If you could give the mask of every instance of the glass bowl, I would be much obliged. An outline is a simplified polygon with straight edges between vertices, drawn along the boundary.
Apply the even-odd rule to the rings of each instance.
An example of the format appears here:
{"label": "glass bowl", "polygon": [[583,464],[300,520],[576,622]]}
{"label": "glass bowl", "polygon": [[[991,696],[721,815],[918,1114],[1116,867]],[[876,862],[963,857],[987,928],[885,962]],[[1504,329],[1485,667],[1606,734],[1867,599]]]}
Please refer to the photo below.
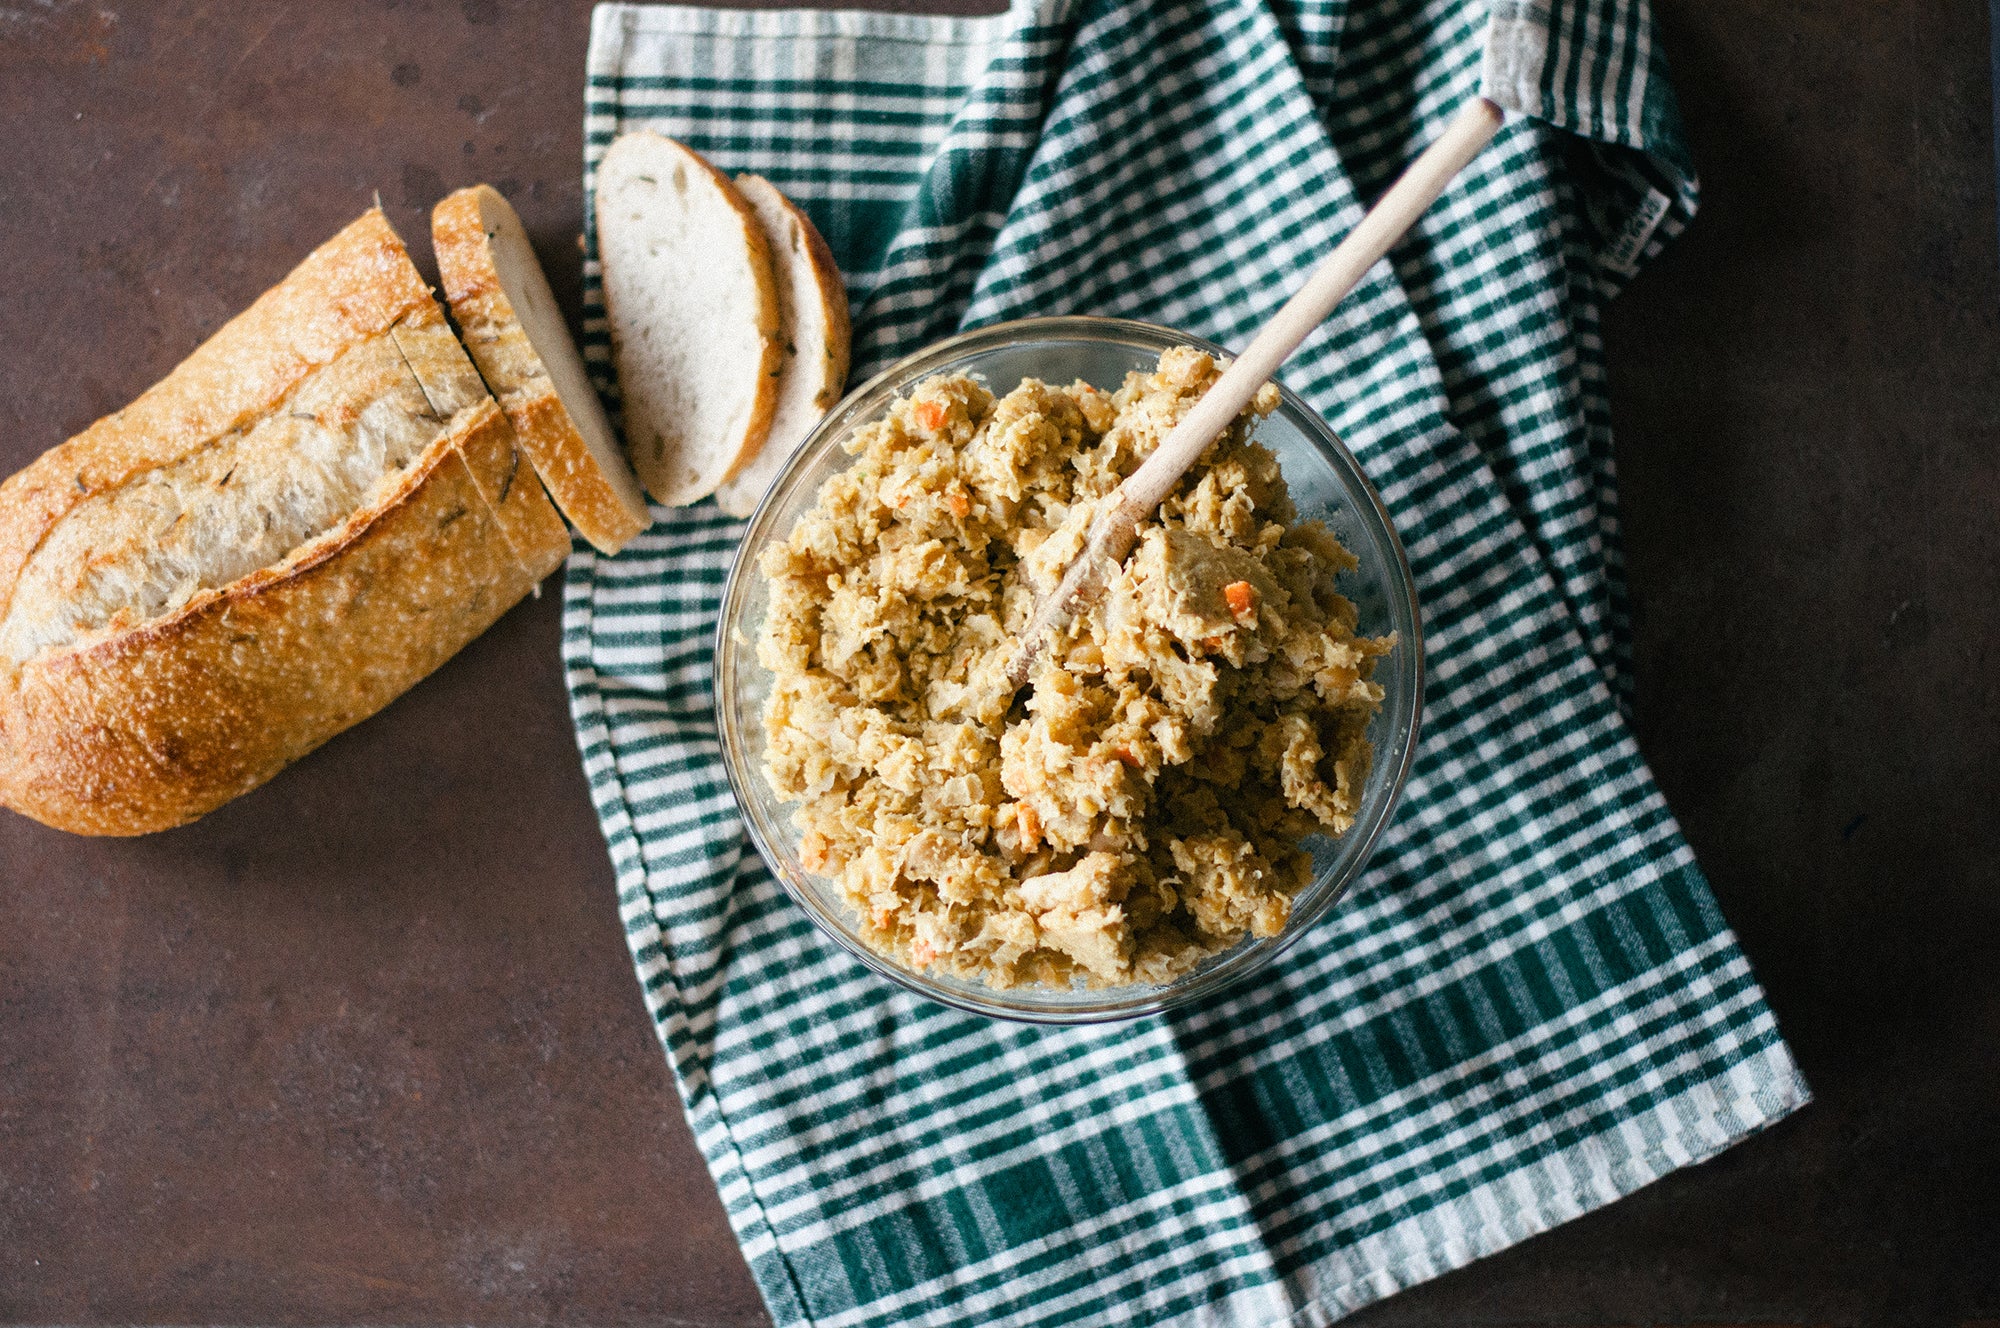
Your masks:
{"label": "glass bowl", "polygon": [[836,884],[803,868],[790,805],[780,802],[763,778],[763,709],[772,678],[756,660],[755,643],[768,603],[768,586],[757,565],[764,548],[787,537],[826,479],[852,462],[840,445],[853,430],[882,416],[893,400],[932,375],[963,372],[977,376],[999,397],[1028,376],[1063,384],[1079,378],[1110,391],[1132,370],[1151,371],[1163,349],[1190,344],[1222,356],[1228,352],[1198,338],[1146,323],[1097,317],[1031,318],[989,326],[949,338],[898,362],[848,395],[798,448],[752,517],[726,583],[715,659],[719,726],[729,779],[752,841],[785,889],[827,935],[872,970],[905,987],[954,1008],[994,1017],[1046,1023],[1078,1023],[1134,1018],[1211,996],[1267,965],[1321,920],[1356,879],[1392,815],[1417,747],[1423,679],[1423,654],[1415,589],[1405,554],[1377,494],[1346,447],[1308,406],[1290,391],[1253,435],[1277,453],[1301,519],[1318,518],[1359,558],[1359,568],[1340,577],[1340,590],[1357,605],[1363,634],[1397,633],[1398,645],[1375,669],[1386,697],[1368,732],[1376,753],[1355,824],[1339,839],[1316,835],[1305,842],[1314,864],[1313,881],[1294,898],[1288,925],[1276,938],[1248,938],[1167,984],[1101,988],[996,988],[915,970],[866,946]]}

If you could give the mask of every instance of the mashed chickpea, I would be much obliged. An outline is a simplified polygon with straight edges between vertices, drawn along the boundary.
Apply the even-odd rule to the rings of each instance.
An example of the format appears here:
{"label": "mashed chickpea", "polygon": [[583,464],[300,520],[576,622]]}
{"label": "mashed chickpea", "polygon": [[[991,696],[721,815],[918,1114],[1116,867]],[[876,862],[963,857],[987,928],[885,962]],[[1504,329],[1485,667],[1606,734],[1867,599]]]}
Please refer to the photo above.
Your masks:
{"label": "mashed chickpea", "polygon": [[993,985],[1162,983],[1247,937],[1278,934],[1312,869],[1301,839],[1351,826],[1372,756],[1365,730],[1383,695],[1370,674],[1394,639],[1356,636],[1356,612],[1334,583],[1355,561],[1322,524],[1298,521],[1275,455],[1246,436],[1278,398],[1268,386],[1150,519],[1104,597],[1075,621],[1016,697],[1003,682],[1018,635],[1082,543],[1094,506],[1149,454],[1220,373],[1211,356],[1182,347],[1113,392],[1027,380],[999,400],[969,376],[930,378],[847,443],[857,461],[823,485],[815,505],[761,561],[772,595],[757,654],[775,680],[766,711],[765,777],[795,809],[807,867],[837,881],[871,945],[913,966]]}

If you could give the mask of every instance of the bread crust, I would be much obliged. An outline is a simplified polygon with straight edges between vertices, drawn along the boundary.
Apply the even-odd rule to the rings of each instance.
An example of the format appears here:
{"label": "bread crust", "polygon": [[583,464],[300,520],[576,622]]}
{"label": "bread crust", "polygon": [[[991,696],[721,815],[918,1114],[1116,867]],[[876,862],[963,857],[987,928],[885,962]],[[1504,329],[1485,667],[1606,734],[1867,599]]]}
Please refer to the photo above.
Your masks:
{"label": "bread crust", "polygon": [[224,326],[137,400],[49,451],[0,484],[0,615],[4,615],[23,567],[53,527],[81,500],[125,483],[135,475],[171,463],[269,407],[299,381],[359,341],[385,333],[404,316],[436,304],[381,210],[374,208],[310,254],[292,273]]}
{"label": "bread crust", "polygon": [[[818,372],[820,385],[814,402],[822,413],[831,409],[841,398],[851,365],[851,322],[844,281],[829,245],[804,210],[762,176],[747,174],[738,177],[739,191],[764,191],[799,229],[806,243],[806,262],[811,274],[810,288],[816,296],[827,336],[821,364],[808,368],[785,358],[786,351],[780,347],[781,372],[776,402],[782,398],[787,375],[802,372]],[[801,439],[773,439],[767,435],[763,443],[743,458],[717,491],[717,503],[726,514],[748,518],[754,511],[784,458],[764,456],[774,445],[792,449]],[[774,269],[783,259],[774,251],[771,256]],[[793,312],[794,328],[800,317]]]}
{"label": "bread crust", "polygon": [[844,279],[827,242],[806,213],[787,198],[785,202],[800,222],[807,241],[827,322],[826,376],[829,387],[820,394],[819,403],[823,410],[832,410],[843,394],[852,367],[851,352],[852,326]]}
{"label": "bread crust", "polygon": [[491,246],[495,224],[510,224],[519,231],[520,220],[503,196],[484,183],[458,190],[441,201],[432,213],[432,233],[443,289],[465,337],[466,346],[515,430],[520,445],[558,506],[597,549],[612,554],[651,523],[643,499],[629,473],[618,484],[598,463],[570,410],[595,411],[605,436],[615,438],[593,393],[587,400],[565,403],[505,290]]}
{"label": "bread crust", "polygon": [[[629,418],[626,425],[627,454],[650,496],[666,506],[682,506],[698,501],[737,473],[754,455],[767,436],[778,398],[777,385],[782,362],[778,295],[772,256],[753,208],[728,177],[697,152],[674,139],[651,130],[635,130],[614,141],[598,168],[597,226],[600,237],[604,230],[604,204],[601,183],[607,162],[623,141],[646,138],[667,146],[691,168],[702,172],[720,193],[733,212],[749,257],[758,308],[751,311],[761,337],[762,351],[757,367],[750,409],[742,435],[729,443],[734,454],[709,485],[684,486],[676,482],[671,467],[653,464],[630,445],[631,429]],[[625,371],[618,347],[621,323],[612,285],[607,280],[604,289],[607,316],[613,330],[615,366],[624,389]]]}
{"label": "bread crust", "polygon": [[[284,766],[384,706],[480,633],[562,562],[568,535],[538,485],[518,483],[519,458],[506,417],[481,389],[380,493],[273,565],[195,594],[174,610],[129,629],[99,631],[18,661],[0,655],[0,802],[55,828],[91,835],[133,835],[184,824],[273,777]],[[100,421],[0,486],[0,613],[41,541],[74,503],[180,457],[274,406],[307,373],[358,342],[403,327],[422,364],[410,366],[427,390],[456,381],[444,348],[431,333],[443,318],[387,222],[373,211],[337,236],[123,412]]]}

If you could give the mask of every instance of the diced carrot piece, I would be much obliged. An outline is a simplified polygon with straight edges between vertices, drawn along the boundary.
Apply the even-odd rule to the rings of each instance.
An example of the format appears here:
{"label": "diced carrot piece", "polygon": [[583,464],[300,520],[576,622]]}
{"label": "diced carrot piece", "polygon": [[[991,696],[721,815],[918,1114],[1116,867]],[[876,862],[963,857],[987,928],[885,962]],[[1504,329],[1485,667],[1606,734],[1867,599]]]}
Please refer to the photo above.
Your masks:
{"label": "diced carrot piece", "polygon": [[1142,764],[1138,756],[1125,744],[1120,744],[1114,749],[1113,754],[1119,761],[1129,767],[1136,769]]}
{"label": "diced carrot piece", "polygon": [[955,488],[947,494],[947,505],[953,516],[962,519],[969,515],[971,505],[968,495],[962,490]]}
{"label": "diced carrot piece", "polygon": [[1227,584],[1223,589],[1223,594],[1232,614],[1240,620],[1248,617],[1254,612],[1256,604],[1256,592],[1254,586],[1245,580]]}
{"label": "diced carrot piece", "polygon": [[1018,805],[1017,819],[1023,851],[1031,851],[1040,844],[1042,829],[1038,815],[1032,806],[1024,802]]}
{"label": "diced carrot piece", "polygon": [[924,400],[915,404],[914,413],[919,425],[927,431],[936,432],[944,427],[947,417],[947,410],[943,403],[933,400]]}

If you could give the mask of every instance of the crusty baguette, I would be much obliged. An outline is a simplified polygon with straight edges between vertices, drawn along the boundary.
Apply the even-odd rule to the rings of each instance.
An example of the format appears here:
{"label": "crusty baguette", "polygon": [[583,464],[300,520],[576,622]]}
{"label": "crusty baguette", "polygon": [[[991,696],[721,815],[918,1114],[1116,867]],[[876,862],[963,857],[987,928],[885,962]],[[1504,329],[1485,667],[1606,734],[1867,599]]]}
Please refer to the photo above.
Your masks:
{"label": "crusty baguette", "polygon": [[614,140],[596,170],[595,214],[606,310],[621,397],[626,448],[647,491],[663,505],[686,505],[714,492],[763,442],[776,406],[779,367],[778,302],[768,245],[748,203],[729,180],[692,150],[655,132],[638,130]]}
{"label": "crusty baguette", "polygon": [[724,512],[740,517],[749,517],[793,450],[840,399],[849,369],[851,327],[844,283],[827,243],[805,213],[761,175],[745,174],[734,181],[755,212],[770,248],[779,294],[782,355],[777,401],[768,434],[756,452],[717,491],[717,502]]}
{"label": "crusty baguette", "polygon": [[650,523],[645,498],[621,450],[517,213],[501,194],[484,184],[460,189],[442,200],[432,212],[432,234],[442,285],[474,362],[514,427],[517,440],[556,503],[593,546],[612,554]]}
{"label": "crusty baguette", "polygon": [[561,520],[535,483],[522,483],[511,428],[482,386],[388,222],[374,210],[336,236],[131,405],[52,450],[0,486],[0,802],[58,828],[89,834],[137,834],[185,823],[265,781],[291,761],[371,714],[440,664],[560,565],[569,545]]}

